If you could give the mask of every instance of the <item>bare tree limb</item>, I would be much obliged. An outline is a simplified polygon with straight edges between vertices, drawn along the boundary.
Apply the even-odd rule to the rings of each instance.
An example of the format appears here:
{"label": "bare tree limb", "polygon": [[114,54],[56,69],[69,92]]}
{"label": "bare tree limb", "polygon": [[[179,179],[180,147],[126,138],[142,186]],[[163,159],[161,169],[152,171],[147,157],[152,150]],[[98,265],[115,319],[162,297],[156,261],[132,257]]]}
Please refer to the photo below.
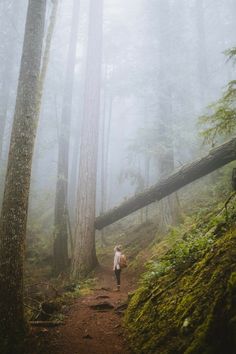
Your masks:
{"label": "bare tree limb", "polygon": [[178,170],[159,182],[153,186],[127,200],[119,206],[112,209],[106,213],[96,218],[95,223],[96,229],[100,230],[105,227],[152,203],[160,200],[178,190],[188,184],[210,173],[236,159],[236,137],[229,141],[213,149],[204,157],[183,166]]}

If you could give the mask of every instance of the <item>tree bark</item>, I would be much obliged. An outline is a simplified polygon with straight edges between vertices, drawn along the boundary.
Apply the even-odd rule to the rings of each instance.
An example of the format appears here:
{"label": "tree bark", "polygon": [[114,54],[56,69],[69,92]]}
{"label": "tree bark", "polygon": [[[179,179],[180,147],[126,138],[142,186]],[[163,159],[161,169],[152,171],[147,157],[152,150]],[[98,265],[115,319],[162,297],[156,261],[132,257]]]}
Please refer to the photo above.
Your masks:
{"label": "tree bark", "polygon": [[102,47],[103,7],[103,0],[90,1],[90,19],[88,45],[85,96],[84,113],[82,127],[80,156],[78,186],[78,209],[75,242],[75,249],[73,263],[72,274],[74,278],[82,277],[86,275],[93,269],[97,262],[95,247],[95,229],[94,225],[95,219],[96,191],[97,170],[98,150],[99,121],[100,115],[100,93],[101,81]]}
{"label": "tree bark", "polygon": [[[101,188],[101,202],[100,211],[102,215],[105,211],[106,195],[105,196],[106,190],[106,186],[105,182],[106,174],[105,175],[106,167],[105,161],[106,145],[106,114],[107,108],[107,93],[105,88],[103,95],[103,107],[101,121],[101,133],[100,137],[101,141]],[[101,247],[107,246],[106,245],[106,241],[104,237],[104,230],[102,230],[101,233]]]}
{"label": "tree bark", "polygon": [[112,120],[113,114],[113,106],[114,98],[112,94],[110,94],[109,101],[108,120],[107,124],[106,139],[106,144],[104,164],[105,170],[104,175],[105,173],[105,179],[104,183],[105,187],[104,206],[105,211],[108,208],[109,204],[109,190],[110,184],[109,165],[110,161],[109,160],[110,156],[109,155],[110,149],[111,129]]}
{"label": "tree bark", "polygon": [[[103,117],[101,131],[101,210],[101,214],[105,213],[107,208],[108,176],[109,153],[110,132],[110,129],[112,117],[112,107],[113,99],[111,94],[108,94],[104,89],[104,104]],[[102,230],[101,235],[101,243],[102,247],[106,245],[106,241],[104,233],[104,230]]]}
{"label": "tree bark", "polygon": [[234,138],[229,141],[211,150],[208,155],[184,166],[180,169],[163,179],[158,183],[143,192],[136,195],[123,203],[119,206],[112,209],[103,215],[96,218],[95,223],[96,229],[100,230],[105,227],[152,203],[163,199],[188,184],[210,173],[236,159],[236,138]]}
{"label": "tree bark", "polygon": [[24,335],[26,327],[25,323],[23,299],[23,271],[25,240],[28,205],[32,160],[35,137],[37,127],[36,114],[38,94],[38,88],[44,32],[44,26],[46,10],[46,0],[29,0],[26,24],[18,87],[16,103],[9,155],[5,187],[2,210],[0,220],[0,235],[1,239],[0,246],[0,286],[1,290],[0,295],[0,342],[2,353],[17,353],[19,340]]}
{"label": "tree bark", "polygon": [[66,271],[68,267],[68,198],[68,183],[69,161],[70,131],[71,128],[72,104],[74,81],[74,75],[76,60],[77,41],[79,25],[79,10],[80,4],[79,0],[75,0],[73,6],[73,13],[69,48],[68,52],[64,94],[60,131],[58,155],[58,171],[56,191],[55,209],[54,228],[54,271],[56,275]]}

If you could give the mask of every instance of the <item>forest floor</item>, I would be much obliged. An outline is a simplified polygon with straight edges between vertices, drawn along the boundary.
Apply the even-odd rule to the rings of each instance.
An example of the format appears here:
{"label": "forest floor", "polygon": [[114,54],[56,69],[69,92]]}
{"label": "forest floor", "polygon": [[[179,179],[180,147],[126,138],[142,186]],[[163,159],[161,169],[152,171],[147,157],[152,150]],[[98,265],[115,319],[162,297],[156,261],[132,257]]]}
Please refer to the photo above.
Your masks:
{"label": "forest floor", "polygon": [[113,271],[112,270],[112,259],[105,261],[110,265],[100,265],[95,271],[95,279],[94,286],[88,290],[87,294],[75,299],[68,312],[65,321],[65,325],[54,328],[47,328],[35,329],[34,337],[38,339],[43,345],[42,352],[49,354],[126,354],[131,353],[125,340],[122,325],[122,320],[124,309],[127,303],[128,295],[135,287],[135,280],[128,270],[124,270],[121,279],[121,289],[119,292],[115,291],[116,285]]}

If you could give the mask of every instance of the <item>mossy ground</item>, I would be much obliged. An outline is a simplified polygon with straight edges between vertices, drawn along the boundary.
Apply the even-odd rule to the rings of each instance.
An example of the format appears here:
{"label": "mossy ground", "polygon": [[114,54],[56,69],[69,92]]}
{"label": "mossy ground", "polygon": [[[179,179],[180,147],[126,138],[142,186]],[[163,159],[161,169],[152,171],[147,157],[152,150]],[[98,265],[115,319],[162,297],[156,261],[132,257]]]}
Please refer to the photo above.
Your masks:
{"label": "mossy ground", "polygon": [[234,354],[236,350],[236,232],[235,225],[231,224],[231,226],[219,236],[215,240],[205,253],[200,255],[199,259],[192,264],[179,269],[171,268],[149,284],[145,281],[141,283],[140,287],[131,299],[124,321],[127,331],[127,335],[134,353],[145,354],[153,353],[164,354]]}

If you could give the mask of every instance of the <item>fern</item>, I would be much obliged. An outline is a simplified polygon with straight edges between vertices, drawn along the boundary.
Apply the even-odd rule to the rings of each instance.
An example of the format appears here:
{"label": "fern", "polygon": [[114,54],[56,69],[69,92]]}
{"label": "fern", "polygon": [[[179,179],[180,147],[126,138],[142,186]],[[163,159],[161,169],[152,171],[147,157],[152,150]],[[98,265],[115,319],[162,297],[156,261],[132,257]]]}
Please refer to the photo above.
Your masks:
{"label": "fern", "polygon": [[[200,133],[204,140],[204,143],[214,145],[218,137],[227,137],[235,133],[236,129],[236,79],[229,82],[223,95],[218,101],[212,104],[208,107],[209,113],[200,117],[199,122],[201,126],[206,126],[207,128]],[[233,60],[236,64],[236,47],[226,51],[226,55],[228,56],[228,60]]]}
{"label": "fern", "polygon": [[232,47],[234,48],[229,49],[224,52],[225,54],[228,58],[228,60],[233,60],[234,63],[236,63],[236,47]]}

